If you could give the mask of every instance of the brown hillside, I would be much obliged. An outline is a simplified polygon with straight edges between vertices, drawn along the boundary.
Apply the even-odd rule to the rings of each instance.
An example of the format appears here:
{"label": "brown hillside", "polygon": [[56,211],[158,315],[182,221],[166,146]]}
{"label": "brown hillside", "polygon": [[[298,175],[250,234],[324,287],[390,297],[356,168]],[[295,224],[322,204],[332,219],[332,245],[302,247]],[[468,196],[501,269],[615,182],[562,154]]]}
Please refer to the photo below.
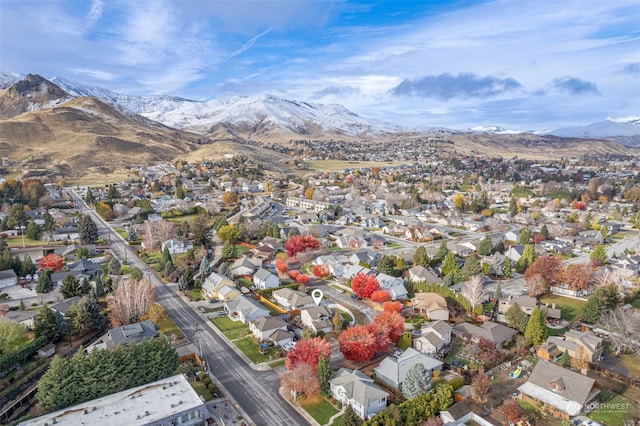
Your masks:
{"label": "brown hillside", "polygon": [[72,97],[59,87],[47,80],[37,75],[28,74],[28,76],[0,92],[0,119],[4,119],[14,117],[28,111],[38,110],[39,109],[61,103]]}
{"label": "brown hillside", "polygon": [[138,116],[127,116],[106,103],[94,98],[74,98],[58,106],[25,113],[9,119],[0,121],[0,151],[14,163],[19,163],[24,174],[45,169],[50,173],[75,178],[95,173],[106,174],[133,166],[167,162],[184,153],[194,149],[197,136],[170,128]]}

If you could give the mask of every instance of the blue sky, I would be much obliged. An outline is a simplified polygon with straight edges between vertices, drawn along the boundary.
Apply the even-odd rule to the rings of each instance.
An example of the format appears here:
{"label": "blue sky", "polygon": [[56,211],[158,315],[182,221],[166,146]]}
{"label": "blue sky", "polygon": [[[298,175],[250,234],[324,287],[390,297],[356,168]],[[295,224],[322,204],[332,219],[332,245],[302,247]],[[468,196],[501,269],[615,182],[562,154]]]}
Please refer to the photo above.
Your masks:
{"label": "blue sky", "polygon": [[640,116],[640,2],[616,0],[372,1],[286,0],[282,1],[128,0],[61,1],[1,0],[0,5],[0,69],[7,72],[40,74],[46,77],[58,76],[122,93],[136,95],[169,94],[199,100],[268,93],[288,98],[321,103],[339,103],[367,118],[383,119],[405,125],[467,128],[479,125],[494,125],[521,130],[544,130],[599,121],[611,117]]}

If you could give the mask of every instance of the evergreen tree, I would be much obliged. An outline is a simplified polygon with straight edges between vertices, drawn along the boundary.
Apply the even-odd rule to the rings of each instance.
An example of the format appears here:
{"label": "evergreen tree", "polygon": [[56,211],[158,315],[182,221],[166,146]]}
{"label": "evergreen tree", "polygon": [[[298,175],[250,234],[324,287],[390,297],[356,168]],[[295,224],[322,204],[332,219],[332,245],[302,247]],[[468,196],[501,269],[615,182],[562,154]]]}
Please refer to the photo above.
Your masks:
{"label": "evergreen tree", "polygon": [[61,336],[60,331],[60,327],[56,319],[55,313],[47,306],[43,306],[40,310],[38,315],[35,320],[35,324],[34,333],[36,338],[44,337],[48,341],[54,341]]}
{"label": "evergreen tree", "polygon": [[25,255],[21,263],[21,266],[19,275],[23,277],[27,275],[32,275],[36,272],[36,268],[29,254]]}
{"label": "evergreen tree", "polygon": [[235,247],[232,243],[228,241],[224,243],[221,254],[221,258],[224,259],[229,259],[234,257],[235,255]]}
{"label": "evergreen tree", "polygon": [[438,251],[436,255],[436,259],[439,261],[443,261],[443,260],[449,252],[449,248],[448,250],[446,240],[443,240],[439,247]]}
{"label": "evergreen tree", "polygon": [[101,275],[103,274],[98,274],[95,278],[94,283],[95,281],[95,294],[97,298],[104,296],[105,292],[104,286],[103,285]]}
{"label": "evergreen tree", "polygon": [[344,411],[344,413],[340,418],[340,424],[337,426],[360,426],[362,423],[362,421],[350,405],[347,405]]}
{"label": "evergreen tree", "polygon": [[174,265],[172,261],[166,262],[163,270],[163,274],[165,277],[169,277],[174,271],[175,269]]}
{"label": "evergreen tree", "polygon": [[530,228],[525,227],[520,230],[519,241],[520,245],[527,245],[529,244],[532,237],[532,232]]}
{"label": "evergreen tree", "polygon": [[466,259],[464,264],[460,272],[460,278],[462,281],[466,280],[470,277],[477,275],[481,275],[483,272],[482,267],[479,260],[476,256],[472,254]]}
{"label": "evergreen tree", "polygon": [[199,270],[200,275],[203,279],[209,276],[211,273],[210,259],[206,254],[202,259],[200,263]]}
{"label": "evergreen tree", "polygon": [[518,204],[516,198],[517,197],[512,197],[509,204],[509,210],[512,217],[516,216],[518,213]]}
{"label": "evergreen tree", "polygon": [[546,325],[546,313],[536,306],[532,312],[526,327],[524,335],[528,342],[535,346],[540,345],[545,342],[548,336],[548,331]]}
{"label": "evergreen tree", "polygon": [[502,296],[501,284],[498,280],[493,296],[493,298],[497,300],[496,301],[500,299]]}
{"label": "evergreen tree", "polygon": [[571,360],[568,351],[565,350],[562,354],[558,360],[557,364],[563,367],[568,368],[571,366]]}
{"label": "evergreen tree", "polygon": [[511,278],[512,274],[512,263],[510,258],[506,257],[504,260],[503,267],[503,277],[507,279]]}
{"label": "evergreen tree", "polygon": [[423,364],[417,363],[407,370],[402,386],[402,392],[404,397],[409,400],[413,399],[420,395],[428,392],[431,388],[431,372],[425,368]]}
{"label": "evergreen tree", "polygon": [[108,186],[107,196],[107,200],[111,201],[114,199],[119,198],[119,194],[115,185],[116,184],[112,184]]}
{"label": "evergreen tree", "polygon": [[173,262],[173,260],[171,254],[170,254],[168,246],[165,246],[162,253],[162,262],[165,266],[168,262]]}
{"label": "evergreen tree", "polygon": [[527,316],[523,311],[521,307],[518,303],[512,304],[505,313],[505,319],[509,327],[517,329],[521,332],[525,331],[527,327],[529,318]]}
{"label": "evergreen tree", "polygon": [[55,221],[53,217],[50,213],[48,209],[44,213],[43,217],[44,223],[44,230],[49,232],[54,230],[55,228]]}
{"label": "evergreen tree", "polygon": [[49,270],[41,271],[36,288],[36,293],[47,293],[53,291],[53,285],[51,279],[51,275],[50,277],[51,271]]}
{"label": "evergreen tree", "polygon": [[30,220],[27,225],[26,230],[26,237],[32,240],[38,240],[40,239],[41,229],[33,220]]}
{"label": "evergreen tree", "polygon": [[610,284],[598,288],[592,293],[583,307],[582,316],[582,320],[588,323],[593,324],[597,323],[603,313],[619,305],[621,302],[619,291],[616,284]]}
{"label": "evergreen tree", "polygon": [[98,228],[96,224],[93,220],[90,215],[82,215],[78,228],[80,239],[81,244],[90,244],[94,243],[98,240],[99,236]]}
{"label": "evergreen tree", "polygon": [[110,262],[109,260],[108,269],[110,274],[112,275],[116,275],[120,274],[121,268],[121,264],[118,259],[114,256],[112,256]]}
{"label": "evergreen tree", "polygon": [[143,277],[143,273],[139,268],[135,267],[133,268],[131,268],[130,274],[131,278],[137,281],[141,280]]}
{"label": "evergreen tree", "polygon": [[193,286],[194,282],[193,276],[190,269],[188,267],[180,276],[179,280],[178,281],[178,286],[179,290],[184,291],[186,291]]}
{"label": "evergreen tree", "polygon": [[326,396],[331,396],[329,379],[332,377],[333,372],[330,365],[329,359],[325,356],[321,355],[318,360],[317,370],[316,371],[320,388],[321,393]]}
{"label": "evergreen tree", "polygon": [[489,234],[485,234],[485,235],[478,246],[477,250],[480,255],[487,256],[491,254],[493,250],[493,243]]}
{"label": "evergreen tree", "polygon": [[394,270],[394,263],[392,259],[388,256],[383,254],[380,258],[376,267],[379,273],[383,273],[388,275],[392,275]]}
{"label": "evergreen tree", "polygon": [[603,264],[607,262],[607,255],[603,244],[598,244],[590,254],[590,258],[593,262],[593,260],[597,260]]}
{"label": "evergreen tree", "polygon": [[544,225],[540,228],[540,234],[543,235],[547,240],[549,237],[549,232],[546,224],[542,224]]}
{"label": "evergreen tree", "polygon": [[422,266],[426,268],[430,265],[430,260],[425,247],[423,246],[419,246],[414,253],[413,258],[413,264]]}
{"label": "evergreen tree", "polygon": [[76,279],[72,273],[68,273],[63,279],[62,284],[60,288],[61,293],[65,299],[70,298],[76,296],[82,296],[88,293],[90,289],[90,286],[86,284],[86,282],[81,283],[80,281]]}
{"label": "evergreen tree", "polygon": [[459,271],[459,267],[457,257],[453,252],[449,251],[444,258],[443,263],[442,261],[441,271],[444,276],[451,274],[449,273],[457,274]]}
{"label": "evergreen tree", "polygon": [[81,301],[70,306],[65,315],[70,335],[82,335],[93,328],[92,325],[92,319],[87,308],[86,304]]}
{"label": "evergreen tree", "polygon": [[92,188],[87,188],[86,194],[84,199],[85,203],[89,205],[93,205],[95,201],[95,197],[92,192],[91,189]]}

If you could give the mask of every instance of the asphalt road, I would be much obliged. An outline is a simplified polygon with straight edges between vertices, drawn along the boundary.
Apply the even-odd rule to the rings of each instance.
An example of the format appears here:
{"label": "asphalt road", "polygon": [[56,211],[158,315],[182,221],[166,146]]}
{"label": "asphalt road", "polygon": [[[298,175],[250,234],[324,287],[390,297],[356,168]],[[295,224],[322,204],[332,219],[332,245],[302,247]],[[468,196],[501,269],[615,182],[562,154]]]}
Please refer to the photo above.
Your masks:
{"label": "asphalt road", "polygon": [[168,286],[143,262],[134,254],[124,240],[103,221],[93,210],[89,209],[81,198],[70,191],[76,204],[82,207],[82,213],[91,215],[97,226],[100,234],[111,242],[111,251],[121,260],[127,260],[129,265],[140,269],[156,286],[156,295],[159,303],[167,309],[167,313],[189,340],[193,342],[197,340],[202,349],[207,366],[254,423],[261,426],[301,425],[310,424],[300,414],[281,398],[278,392],[279,380],[277,373],[270,371],[261,372],[253,370],[243,360],[239,359],[224,339],[220,338],[194,309],[185,302]]}

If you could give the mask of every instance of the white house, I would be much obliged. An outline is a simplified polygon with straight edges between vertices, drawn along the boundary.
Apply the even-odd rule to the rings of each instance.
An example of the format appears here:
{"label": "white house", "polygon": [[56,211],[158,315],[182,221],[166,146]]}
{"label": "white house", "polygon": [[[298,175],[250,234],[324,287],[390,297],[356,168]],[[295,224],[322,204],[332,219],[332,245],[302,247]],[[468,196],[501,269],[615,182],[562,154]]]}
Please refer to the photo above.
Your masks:
{"label": "white house", "polygon": [[161,245],[161,250],[164,251],[166,247],[171,255],[173,255],[186,253],[188,250],[193,249],[193,244],[190,242],[183,242],[179,240],[175,239],[170,239],[165,241]]}
{"label": "white house", "polygon": [[282,288],[274,291],[272,295],[276,302],[286,310],[305,309],[315,306],[315,303],[312,297],[306,293],[288,288]]}
{"label": "white house", "polygon": [[376,277],[381,289],[387,291],[390,295],[392,300],[402,299],[406,299],[408,294],[407,290],[404,285],[404,280],[399,277],[393,277],[387,274],[379,273]]}
{"label": "white house", "polygon": [[280,285],[280,281],[278,276],[263,268],[259,268],[253,276],[254,287],[258,289],[276,288]]}
{"label": "white house", "polygon": [[389,394],[374,384],[372,379],[358,370],[352,370],[341,368],[332,375],[329,381],[330,385],[331,395],[338,400],[344,405],[350,405],[356,413],[362,419],[368,419],[386,408]]}
{"label": "white house", "polygon": [[252,333],[257,340],[261,341],[266,340],[277,330],[287,331],[287,323],[281,319],[276,317],[262,317],[249,322],[249,328]]}
{"label": "white house", "polygon": [[452,327],[444,321],[440,320],[428,323],[420,331],[421,335],[418,337],[413,339],[413,347],[420,352],[430,355],[434,355],[442,351],[445,346],[451,343]]}
{"label": "white house", "polygon": [[377,378],[387,385],[398,390],[402,390],[402,384],[408,370],[415,364],[422,364],[427,371],[442,370],[443,362],[429,356],[412,348],[407,348],[401,356],[395,357],[387,357],[374,369]]}
{"label": "white house", "polygon": [[239,320],[246,324],[247,322],[255,320],[262,317],[269,317],[269,311],[255,300],[242,296],[228,302],[224,302],[224,309],[231,318]]}
{"label": "white house", "polygon": [[327,334],[333,330],[333,324],[332,319],[334,314],[330,309],[323,305],[321,306],[316,306],[301,310],[301,321],[304,326],[311,329],[316,335],[320,330]]}

